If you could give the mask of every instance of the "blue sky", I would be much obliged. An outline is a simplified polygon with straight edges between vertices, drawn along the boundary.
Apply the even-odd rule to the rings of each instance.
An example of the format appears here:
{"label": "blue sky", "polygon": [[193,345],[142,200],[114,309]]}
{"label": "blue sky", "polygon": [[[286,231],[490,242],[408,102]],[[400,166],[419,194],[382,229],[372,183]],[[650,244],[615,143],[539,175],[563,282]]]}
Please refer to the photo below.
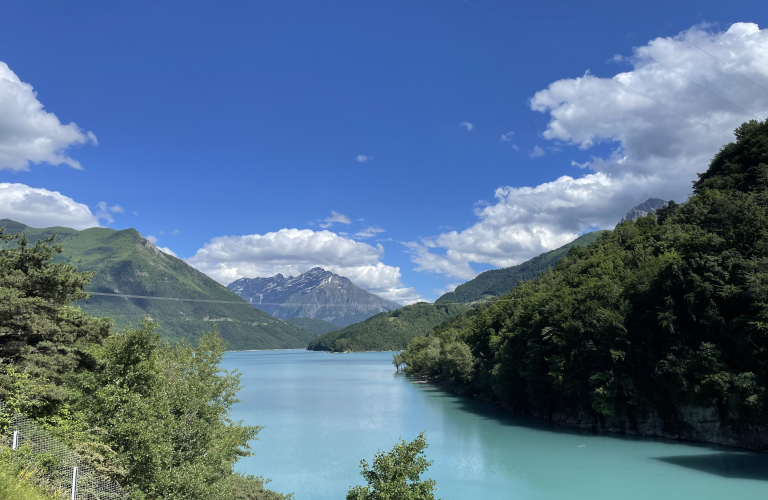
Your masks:
{"label": "blue sky", "polygon": [[[519,262],[566,242],[585,230],[612,226],[623,212],[650,196],[684,199],[693,178],[739,122],[768,112],[768,74],[765,9],[761,2],[547,2],[393,0],[385,2],[338,1],[180,2],[4,2],[0,10],[0,59],[21,82],[32,86],[45,112],[54,114],[62,126],[44,125],[19,110],[17,119],[0,118],[0,183],[22,184],[0,192],[0,216],[56,224],[67,209],[86,226],[133,227],[224,283],[237,277],[299,272],[317,264],[348,276],[368,289],[402,302],[437,298],[440,289],[470,279],[476,272]],[[37,135],[55,134],[58,154],[80,163],[81,171],[14,142],[34,121]],[[50,198],[51,203],[33,203],[32,194]],[[14,82],[8,91],[31,95]],[[609,80],[626,71],[622,85]]]}

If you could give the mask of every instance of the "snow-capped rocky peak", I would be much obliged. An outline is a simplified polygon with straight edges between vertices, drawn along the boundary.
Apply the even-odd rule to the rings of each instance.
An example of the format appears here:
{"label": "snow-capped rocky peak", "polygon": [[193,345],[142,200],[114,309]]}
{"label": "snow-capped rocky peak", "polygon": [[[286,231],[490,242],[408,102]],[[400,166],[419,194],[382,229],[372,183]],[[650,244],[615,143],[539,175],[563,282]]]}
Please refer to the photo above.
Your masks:
{"label": "snow-capped rocky peak", "polygon": [[335,274],[320,267],[316,267],[296,277],[290,276],[286,278],[281,273],[272,277],[242,278],[232,283],[227,287],[236,293],[253,305],[279,318],[302,317],[321,319],[342,326],[361,321],[377,313],[397,309],[400,305],[386,300],[359,288],[347,278]]}

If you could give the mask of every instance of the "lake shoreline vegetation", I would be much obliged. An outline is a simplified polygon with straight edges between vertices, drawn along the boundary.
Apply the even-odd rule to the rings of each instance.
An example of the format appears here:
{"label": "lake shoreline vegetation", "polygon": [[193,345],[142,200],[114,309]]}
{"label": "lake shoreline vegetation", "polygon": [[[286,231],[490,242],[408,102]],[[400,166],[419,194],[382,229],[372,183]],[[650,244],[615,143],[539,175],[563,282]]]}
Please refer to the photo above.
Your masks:
{"label": "lake shoreline vegetation", "polygon": [[564,424],[588,428],[720,443],[768,452],[768,252],[768,121],[749,121],[735,130],[736,141],[723,146],[693,186],[693,195],[683,205],[671,201],[657,213],[622,223],[587,247],[571,249],[554,269],[516,287],[509,295],[457,317],[410,342],[407,348],[392,358],[397,369],[444,382],[459,394],[480,397]]}
{"label": "lake shoreline vegetation", "polygon": [[[240,386],[239,373],[223,371],[219,366],[226,346],[215,327],[198,338],[195,346],[184,340],[172,344],[161,340],[155,323],[146,319],[140,325],[116,331],[112,319],[93,317],[74,305],[89,296],[84,290],[94,276],[53,258],[63,250],[49,234],[31,243],[24,233],[6,234],[4,228],[0,235],[0,397],[5,404],[0,415],[0,430],[6,433],[10,416],[19,413],[32,418],[40,427],[74,451],[100,474],[119,483],[133,500],[167,499],[232,500],[286,500],[293,497],[265,489],[266,478],[236,473],[233,467],[239,458],[252,454],[249,443],[256,439],[261,428],[231,421],[229,415]],[[33,484],[46,458],[4,449],[0,454],[2,478],[0,490],[38,500],[49,493]]]}

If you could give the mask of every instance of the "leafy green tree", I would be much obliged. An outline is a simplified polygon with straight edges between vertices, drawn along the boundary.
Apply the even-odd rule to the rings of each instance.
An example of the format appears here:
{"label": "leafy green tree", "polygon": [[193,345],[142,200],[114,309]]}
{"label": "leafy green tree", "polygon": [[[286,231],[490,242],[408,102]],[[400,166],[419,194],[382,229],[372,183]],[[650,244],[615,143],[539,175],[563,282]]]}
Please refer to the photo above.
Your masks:
{"label": "leafy green tree", "polygon": [[[20,411],[32,416],[98,469],[128,487],[135,499],[281,500],[291,498],[263,488],[265,479],[233,473],[234,461],[249,453],[248,442],[255,438],[260,428],[239,425],[228,418],[240,387],[238,375],[219,369],[225,346],[215,329],[201,337],[196,347],[183,342],[172,345],[160,342],[155,323],[146,320],[139,328],[128,328],[122,333],[113,333],[111,319],[91,317],[69,303],[89,296],[83,289],[90,281],[93,273],[79,273],[74,267],[51,261],[61,250],[52,236],[42,237],[32,246],[24,234],[7,235],[0,229],[0,396],[6,404],[6,413]],[[0,426],[8,419],[0,415]]]}
{"label": "leafy green tree", "polygon": [[401,353],[396,353],[394,354],[393,355],[393,360],[392,362],[398,372],[402,370],[406,364],[404,359]]}
{"label": "leafy green tree", "polygon": [[471,380],[473,367],[473,358],[470,347],[462,342],[457,341],[444,344],[440,352],[440,361],[442,376],[453,384],[458,385],[468,384]]}
{"label": "leafy green tree", "polygon": [[93,318],[70,304],[89,296],[82,288],[92,279],[92,273],[79,273],[73,266],[51,263],[51,258],[62,250],[54,242],[55,234],[30,245],[26,236],[22,234],[9,235],[0,227],[0,398],[12,404],[8,411],[21,411],[40,417],[54,414],[70,397],[63,384],[64,378],[73,373],[89,369],[93,366],[93,359],[89,352],[89,347],[107,337],[112,325],[111,319]]}
{"label": "leafy green tree", "polygon": [[231,486],[232,498],[235,500],[294,500],[293,494],[281,494],[265,488],[265,484],[269,482],[269,479],[251,475],[244,475],[235,473],[229,479]]}
{"label": "leafy green tree", "polygon": [[421,480],[420,477],[433,462],[427,460],[424,456],[424,451],[427,447],[425,433],[421,432],[412,442],[401,441],[389,452],[377,452],[374,458],[373,465],[369,466],[366,460],[361,461],[361,474],[368,484],[364,486],[356,486],[349,489],[346,500],[434,500],[434,493],[437,489],[435,480]]}
{"label": "leafy green tree", "polygon": [[95,377],[94,390],[83,393],[83,412],[92,426],[104,429],[104,441],[117,451],[126,474],[119,480],[132,488],[137,498],[153,498],[195,500],[231,498],[229,478],[236,460],[249,454],[248,441],[255,439],[260,428],[231,422],[228,416],[240,387],[238,374],[220,370],[219,365],[224,352],[224,344],[215,330],[202,336],[196,348],[183,342],[172,345],[160,342],[156,324],[145,320],[138,329],[127,328],[124,333],[113,335],[105,341],[100,356],[101,366]]}

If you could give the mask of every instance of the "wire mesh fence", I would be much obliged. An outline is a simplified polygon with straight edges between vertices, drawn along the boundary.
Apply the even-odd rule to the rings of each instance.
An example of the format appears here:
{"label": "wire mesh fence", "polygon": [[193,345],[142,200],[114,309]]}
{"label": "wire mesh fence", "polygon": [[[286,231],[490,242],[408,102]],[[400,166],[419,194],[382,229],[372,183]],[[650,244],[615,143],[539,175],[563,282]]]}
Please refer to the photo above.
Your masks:
{"label": "wire mesh fence", "polygon": [[[6,423],[10,422],[5,431],[0,436],[0,451],[8,449],[14,455],[31,459],[35,469],[32,478],[50,488],[61,493],[63,498],[74,500],[126,500],[130,497],[116,482],[98,473],[93,467],[86,463],[73,451],[28,417],[22,414],[6,415]],[[5,406],[0,402],[0,413],[5,414]]]}

